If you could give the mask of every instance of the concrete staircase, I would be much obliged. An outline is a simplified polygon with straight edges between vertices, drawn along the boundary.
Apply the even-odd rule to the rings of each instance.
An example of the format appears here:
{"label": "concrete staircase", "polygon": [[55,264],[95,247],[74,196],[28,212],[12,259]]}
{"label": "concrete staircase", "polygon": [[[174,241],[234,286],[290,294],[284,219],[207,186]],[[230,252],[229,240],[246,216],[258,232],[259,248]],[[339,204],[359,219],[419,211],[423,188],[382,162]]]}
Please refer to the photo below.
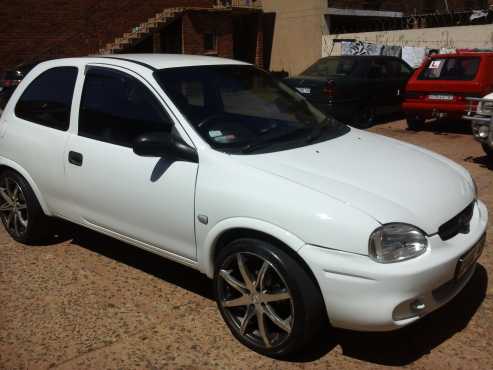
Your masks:
{"label": "concrete staircase", "polygon": [[141,41],[151,33],[156,30],[168,24],[179,16],[186,8],[167,8],[153,17],[142,23],[138,26],[133,28],[130,32],[124,33],[122,37],[116,38],[112,43],[108,43],[105,47],[99,50],[99,54],[113,54],[123,50]]}

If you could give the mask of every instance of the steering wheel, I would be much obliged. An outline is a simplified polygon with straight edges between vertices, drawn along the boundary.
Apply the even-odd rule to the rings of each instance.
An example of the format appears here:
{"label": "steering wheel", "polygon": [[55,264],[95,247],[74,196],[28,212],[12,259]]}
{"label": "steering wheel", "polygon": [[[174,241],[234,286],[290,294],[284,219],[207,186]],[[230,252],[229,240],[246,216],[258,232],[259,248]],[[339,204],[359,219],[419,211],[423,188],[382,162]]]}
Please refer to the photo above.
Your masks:
{"label": "steering wheel", "polygon": [[212,122],[221,117],[226,116],[226,114],[222,113],[218,113],[210,116],[209,116],[200,122],[199,122],[197,126],[198,128],[202,129],[209,126]]}

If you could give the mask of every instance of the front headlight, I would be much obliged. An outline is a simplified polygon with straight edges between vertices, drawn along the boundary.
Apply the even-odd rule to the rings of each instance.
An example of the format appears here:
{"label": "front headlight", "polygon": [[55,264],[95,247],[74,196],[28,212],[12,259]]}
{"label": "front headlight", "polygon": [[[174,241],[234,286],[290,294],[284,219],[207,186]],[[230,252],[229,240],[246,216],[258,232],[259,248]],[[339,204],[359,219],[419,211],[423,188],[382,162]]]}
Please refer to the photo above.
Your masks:
{"label": "front headlight", "polygon": [[493,112],[493,101],[489,100],[485,101],[483,101],[478,104],[477,111],[480,114],[486,115],[488,114],[492,114]]}
{"label": "front headlight", "polygon": [[369,255],[376,261],[382,263],[391,263],[405,260],[416,257],[425,252],[428,244],[425,234],[419,229],[411,225],[399,223],[393,223],[384,225],[377,229],[371,234],[369,242]]}

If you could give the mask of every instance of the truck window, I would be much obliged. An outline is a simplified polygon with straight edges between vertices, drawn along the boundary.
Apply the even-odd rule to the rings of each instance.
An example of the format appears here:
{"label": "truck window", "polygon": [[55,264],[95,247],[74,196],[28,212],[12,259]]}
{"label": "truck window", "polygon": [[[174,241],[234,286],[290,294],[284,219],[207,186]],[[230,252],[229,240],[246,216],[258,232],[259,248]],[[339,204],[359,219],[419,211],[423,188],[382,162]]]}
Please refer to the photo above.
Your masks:
{"label": "truck window", "polygon": [[480,57],[453,57],[451,58],[439,58],[430,60],[418,78],[420,80],[456,80],[461,81],[474,80],[479,69],[480,61]]}

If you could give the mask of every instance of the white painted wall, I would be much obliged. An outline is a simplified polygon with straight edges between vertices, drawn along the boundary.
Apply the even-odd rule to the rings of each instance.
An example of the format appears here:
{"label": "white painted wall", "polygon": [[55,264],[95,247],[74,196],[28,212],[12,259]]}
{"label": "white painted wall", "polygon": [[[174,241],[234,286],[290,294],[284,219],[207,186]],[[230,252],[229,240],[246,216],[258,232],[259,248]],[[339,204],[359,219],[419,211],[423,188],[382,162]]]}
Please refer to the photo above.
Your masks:
{"label": "white painted wall", "polygon": [[372,32],[348,34],[326,35],[322,35],[322,56],[337,55],[341,55],[341,43],[333,43],[333,39],[354,39],[373,43],[391,45],[424,47],[436,49],[445,48],[493,48],[493,24],[488,25],[464,26],[405,30]]}

